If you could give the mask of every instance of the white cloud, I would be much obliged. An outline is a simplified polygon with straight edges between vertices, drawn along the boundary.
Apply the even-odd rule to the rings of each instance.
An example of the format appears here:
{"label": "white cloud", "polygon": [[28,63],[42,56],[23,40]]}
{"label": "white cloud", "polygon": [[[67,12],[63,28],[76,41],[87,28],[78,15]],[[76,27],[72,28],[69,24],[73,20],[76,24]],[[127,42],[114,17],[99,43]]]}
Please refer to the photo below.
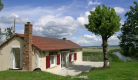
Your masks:
{"label": "white cloud", "polygon": [[77,43],[80,44],[88,44],[89,42],[89,41],[82,39],[84,40],[78,40]]}
{"label": "white cloud", "polygon": [[39,33],[43,33],[40,35],[43,35],[49,37],[58,37],[67,36],[71,36],[72,34],[77,32],[76,28],[73,26],[74,22],[74,21],[73,17],[70,16],[60,17],[52,15],[45,15],[47,16],[43,16],[38,20],[39,21],[35,23],[33,27],[35,31],[35,32]]}
{"label": "white cloud", "polygon": [[115,11],[118,13],[123,13],[125,11],[124,8],[118,7],[114,7]]}
{"label": "white cloud", "polygon": [[9,24],[14,22],[14,18],[15,18],[16,24],[24,24],[30,20],[27,18],[19,17],[17,14],[13,13],[7,17],[3,16],[1,18],[2,20],[0,22],[4,23],[8,23]]}
{"label": "white cloud", "polygon": [[22,29],[21,28],[18,32],[18,33],[23,34],[24,34],[24,30]]}
{"label": "white cloud", "polygon": [[90,15],[90,12],[89,11],[85,12],[85,15],[83,15],[81,13],[80,18],[79,16],[75,22],[74,26],[84,28],[84,24],[88,24],[88,15]]}
{"label": "white cloud", "polygon": [[[101,46],[102,42],[102,38],[93,34],[91,35],[86,34],[80,37],[77,37],[73,39],[73,37],[70,39],[75,40],[76,39],[77,40],[76,43],[83,46],[93,46],[97,45]],[[108,45],[118,45],[119,43],[119,38],[118,40],[117,36],[114,35],[112,36],[108,39],[108,42],[109,40]]]}
{"label": "white cloud", "polygon": [[118,45],[120,41],[117,37],[117,36],[114,35],[112,36],[107,40],[109,41],[108,44],[111,45]]}
{"label": "white cloud", "polygon": [[96,2],[90,1],[88,2],[88,6],[91,5],[100,5],[102,3],[95,1]]}
{"label": "white cloud", "polygon": [[2,30],[3,32],[4,30],[4,29],[8,27],[8,26],[2,23],[0,23],[0,27]]}
{"label": "white cloud", "polygon": [[[80,36],[82,37],[77,37],[76,40],[77,40],[76,43],[83,46],[90,46],[101,45],[102,43],[102,41],[100,37],[93,34],[91,35],[84,34],[86,35]],[[73,38],[70,39],[75,40]]]}
{"label": "white cloud", "polygon": [[122,20],[120,21],[121,25],[120,28],[122,28],[122,26],[124,23],[124,21]]}
{"label": "white cloud", "polygon": [[96,36],[97,35],[91,34],[93,35],[86,35],[86,33],[83,37],[87,39],[89,39],[93,41],[102,41],[102,39],[101,38]]}
{"label": "white cloud", "polygon": [[23,6],[13,6],[15,7],[10,7],[4,8],[0,14],[0,17],[10,15],[14,13],[17,15],[18,13],[18,16],[23,16],[21,17],[27,18],[25,17],[29,18],[29,20],[33,21],[38,19],[42,16],[44,15],[51,14],[51,15],[54,14],[59,14],[57,10],[55,8],[51,7],[46,7],[48,6],[44,7],[37,7]]}
{"label": "white cloud", "polygon": [[96,7],[92,8],[92,11],[95,11],[96,8],[94,8]]}
{"label": "white cloud", "polygon": [[64,6],[61,7],[56,10],[62,10],[66,7]]}
{"label": "white cloud", "polygon": [[95,35],[84,35],[84,38],[93,39],[97,38],[96,37]]}

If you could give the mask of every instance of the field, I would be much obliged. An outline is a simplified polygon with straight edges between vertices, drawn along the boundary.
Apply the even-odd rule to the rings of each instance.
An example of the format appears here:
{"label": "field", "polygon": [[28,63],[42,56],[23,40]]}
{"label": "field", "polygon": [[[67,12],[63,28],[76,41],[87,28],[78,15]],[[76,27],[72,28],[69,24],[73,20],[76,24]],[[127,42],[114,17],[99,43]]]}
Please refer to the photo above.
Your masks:
{"label": "field", "polygon": [[[101,47],[85,47],[87,48],[83,48],[83,52],[103,52],[103,48]],[[113,49],[120,49],[120,47],[109,47],[108,46],[107,51],[109,51]]]}
{"label": "field", "polygon": [[[88,52],[90,51],[86,52],[83,51],[83,61],[93,61],[91,62],[99,61],[103,61],[103,52]],[[118,51],[119,51],[120,53],[121,49],[113,49],[107,52],[108,56],[108,61],[119,60],[119,58],[114,54],[111,53]]]}

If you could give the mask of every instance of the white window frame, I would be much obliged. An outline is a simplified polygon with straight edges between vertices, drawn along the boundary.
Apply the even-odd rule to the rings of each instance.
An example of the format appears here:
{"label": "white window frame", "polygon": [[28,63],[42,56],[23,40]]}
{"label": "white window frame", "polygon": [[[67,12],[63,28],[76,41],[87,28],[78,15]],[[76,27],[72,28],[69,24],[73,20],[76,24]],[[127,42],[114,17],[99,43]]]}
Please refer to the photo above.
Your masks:
{"label": "white window frame", "polygon": [[[55,65],[55,55],[50,55],[50,67],[54,67]],[[54,64],[51,64],[51,56],[54,56]]]}
{"label": "white window frame", "polygon": [[72,52],[71,55],[71,61],[74,61],[74,52]]}

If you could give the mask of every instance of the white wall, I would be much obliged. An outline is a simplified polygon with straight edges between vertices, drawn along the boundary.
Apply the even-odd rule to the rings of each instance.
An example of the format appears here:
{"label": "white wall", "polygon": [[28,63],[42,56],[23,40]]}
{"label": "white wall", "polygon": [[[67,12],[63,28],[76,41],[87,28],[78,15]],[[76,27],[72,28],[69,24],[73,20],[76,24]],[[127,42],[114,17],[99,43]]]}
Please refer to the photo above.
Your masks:
{"label": "white wall", "polygon": [[82,50],[80,49],[71,49],[74,50],[74,53],[77,53],[77,60],[73,61],[72,60],[69,64],[69,66],[73,66],[71,65],[76,64],[82,61]]}
{"label": "white wall", "polygon": [[[46,70],[46,56],[49,56],[49,51],[45,51],[45,55],[42,51],[41,53],[40,60],[41,66],[40,66],[42,71],[46,71],[52,73],[56,73],[60,71],[60,65],[57,65],[57,54],[55,57],[55,64],[56,66],[51,68],[47,68]],[[59,54],[60,54],[59,50],[58,53]],[[60,59],[61,59],[61,58],[60,57]]]}
{"label": "white wall", "polygon": [[[16,45],[20,46],[21,50],[23,48],[21,47],[23,44],[23,40],[22,39],[18,37],[14,37],[14,38],[0,48],[1,50],[2,48],[0,55],[0,71],[7,70],[8,70],[8,69],[13,67],[13,62],[12,64],[13,60],[12,62],[13,58],[13,54],[11,53],[13,53],[11,45]],[[22,54],[22,53],[21,52],[21,54]]]}

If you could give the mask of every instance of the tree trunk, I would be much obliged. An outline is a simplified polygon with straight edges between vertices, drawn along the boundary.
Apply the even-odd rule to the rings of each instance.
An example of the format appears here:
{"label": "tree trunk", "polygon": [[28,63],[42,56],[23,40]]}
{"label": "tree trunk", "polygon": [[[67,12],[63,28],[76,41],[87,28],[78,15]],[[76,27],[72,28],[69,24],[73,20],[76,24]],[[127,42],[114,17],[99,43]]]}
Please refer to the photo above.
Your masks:
{"label": "tree trunk", "polygon": [[103,61],[104,59],[104,64],[103,68],[108,68],[110,66],[107,65],[108,61],[107,48],[108,44],[107,46],[107,37],[102,36],[103,45],[102,43],[103,49],[103,54],[104,58]]}

